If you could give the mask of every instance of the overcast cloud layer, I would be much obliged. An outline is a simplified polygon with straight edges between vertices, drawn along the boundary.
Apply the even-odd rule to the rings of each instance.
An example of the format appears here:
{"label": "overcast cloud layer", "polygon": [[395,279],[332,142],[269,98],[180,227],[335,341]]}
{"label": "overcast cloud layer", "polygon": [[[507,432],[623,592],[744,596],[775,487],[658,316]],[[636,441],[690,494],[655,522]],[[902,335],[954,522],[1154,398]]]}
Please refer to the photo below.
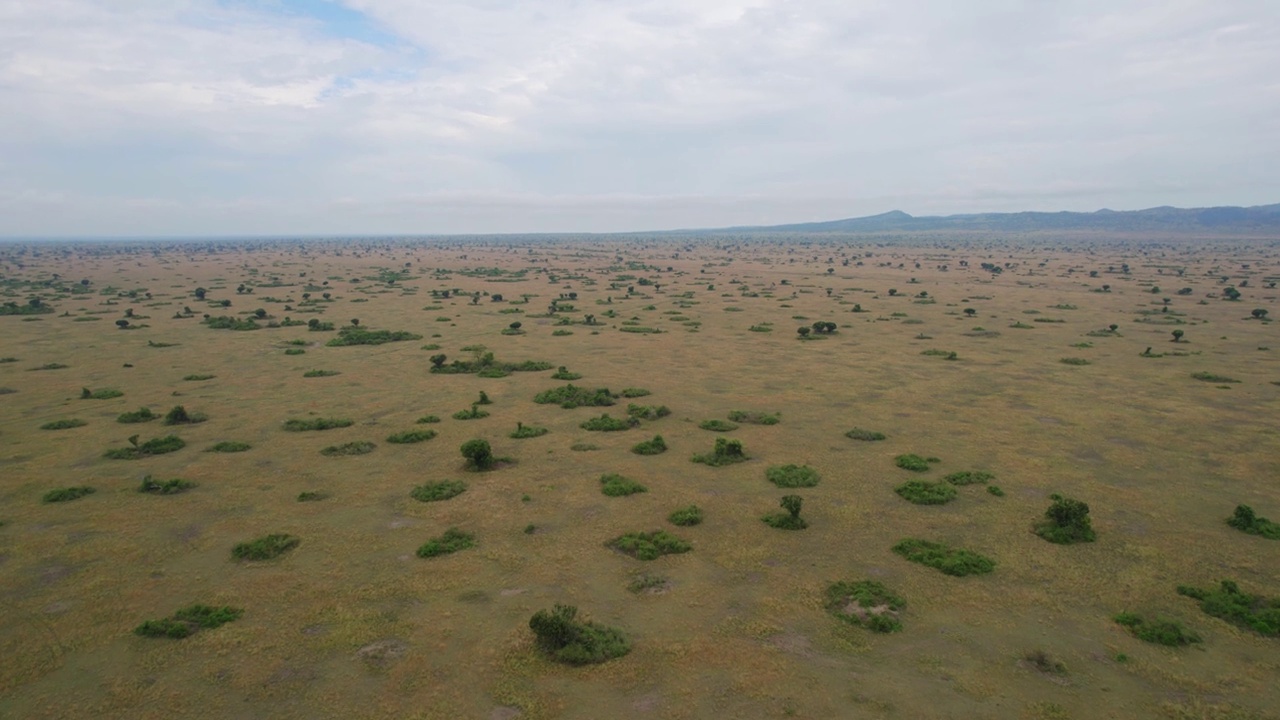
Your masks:
{"label": "overcast cloud layer", "polygon": [[1253,0],[221,0],[0,0],[0,236],[420,233],[631,230],[823,220],[901,209],[914,214],[1033,209],[1080,209],[1280,203],[1280,1]]}

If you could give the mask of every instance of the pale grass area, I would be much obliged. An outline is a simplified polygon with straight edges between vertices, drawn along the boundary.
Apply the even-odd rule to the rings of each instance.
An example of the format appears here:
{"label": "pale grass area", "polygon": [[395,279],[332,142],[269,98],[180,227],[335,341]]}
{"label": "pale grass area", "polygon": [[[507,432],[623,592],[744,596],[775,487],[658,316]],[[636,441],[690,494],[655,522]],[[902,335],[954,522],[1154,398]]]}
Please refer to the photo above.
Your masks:
{"label": "pale grass area", "polygon": [[[1245,246],[1174,247],[1159,261],[1120,241],[1079,251],[956,241],[932,248],[855,243],[864,267],[839,265],[845,247],[601,242],[502,246],[279,249],[183,254],[28,256],[4,278],[89,277],[94,287],[150,290],[153,304],[96,293],[58,300],[38,323],[0,316],[4,364],[0,441],[0,717],[503,718],[699,717],[1040,718],[1258,718],[1280,706],[1280,645],[1203,615],[1173,588],[1235,578],[1249,592],[1280,595],[1280,544],[1242,535],[1222,523],[1238,502],[1280,517],[1276,326],[1244,319],[1255,306],[1275,309],[1275,251]],[[565,409],[531,402],[555,370],[492,379],[427,373],[432,353],[464,358],[479,343],[504,361],[543,360],[583,374],[580,387],[646,387],[654,394],[606,408]],[[527,619],[558,601],[631,634],[632,653],[590,669],[556,666],[536,652]],[[829,582],[879,579],[907,599],[903,633],[879,635],[839,622],[822,609]],[[275,315],[422,333],[422,340],[367,347],[323,347],[332,335],[298,327],[241,332],[203,328],[199,315],[246,313],[260,306]],[[889,548],[905,536],[941,540],[997,559],[992,575],[956,579],[900,559]],[[137,639],[131,628],[197,601],[245,608],[242,619],[181,641]],[[822,483],[802,491],[807,531],[777,532],[759,520],[787,493],[765,481],[765,468],[789,462],[814,467]],[[1055,491],[1089,502],[1098,542],[1052,546],[1029,532]],[[911,506],[892,491],[903,480],[977,469],[993,472],[1005,498],[968,485],[946,506]],[[1122,609],[1179,619],[1205,636],[1203,646],[1178,651],[1140,643],[1109,620]],[[694,551],[643,564],[603,546],[620,533],[663,528],[690,541]],[[602,412],[625,418],[627,402],[668,405],[673,415],[621,433],[584,432],[577,424]],[[274,531],[298,535],[302,545],[276,561],[234,563],[231,546]],[[114,417],[144,404],[160,414],[179,403],[210,418],[199,426],[119,425]],[[189,443],[183,451],[135,461],[103,460],[104,450],[173,432]],[[579,293],[571,319],[592,313],[601,324],[555,338],[555,319],[531,317],[568,291]],[[464,472],[458,446],[480,436],[516,464],[488,473]],[[418,545],[454,526],[476,534],[478,547],[428,561],[413,556]],[[781,412],[782,423],[713,434],[696,425],[734,410]],[[717,469],[689,462],[722,436],[742,440],[750,461]],[[335,295],[323,314],[288,312],[265,296],[301,302],[302,272]],[[469,490],[447,502],[419,503],[408,496],[415,484],[463,478]],[[1197,304],[1224,274],[1251,278],[1243,302]],[[167,498],[136,493],[142,475],[195,480],[197,489]],[[538,268],[515,283],[433,271],[477,267]],[[286,418],[350,417],[354,426],[320,432],[284,432]],[[647,485],[648,493],[608,499],[597,479],[617,472]],[[1068,667],[1065,677],[1046,677],[1020,661],[1029,650],[1045,650]],[[72,503],[41,505],[45,490],[84,483],[98,492]],[[633,595],[625,586],[641,570],[668,577],[668,592]],[[442,287],[503,293],[506,303],[430,298]],[[1135,324],[1166,295],[1185,325]],[[378,445],[368,456],[324,458],[322,447],[363,439]],[[840,323],[835,336],[800,343],[794,329],[824,319]],[[675,529],[665,515],[693,503],[705,512],[703,525]],[[484,420],[450,420],[483,390],[494,400]],[[902,452],[942,459],[921,476],[893,467]],[[387,435],[429,426],[440,436],[415,445],[386,444]],[[415,276],[389,287],[363,278],[408,262]],[[1227,391],[1189,377],[1202,369],[1242,380]],[[628,449],[660,433],[669,452],[639,457]],[[252,443],[244,454],[203,453],[223,439]],[[84,387],[123,389],[116,400],[79,400]],[[544,437],[510,440],[517,422],[549,428]],[[197,285],[234,304],[226,310],[194,300]],[[51,433],[38,425],[75,416],[90,425]],[[883,443],[845,439],[853,426],[886,433]],[[235,292],[274,273],[293,286]],[[127,306],[150,328],[115,329]],[[664,272],[610,268],[618,254]],[[1020,264],[995,278],[977,268],[986,261]],[[656,279],[659,291],[630,279],[608,288],[619,273]],[[618,332],[632,316],[658,336]],[[306,355],[283,355],[290,339],[308,340]],[[330,494],[324,502],[296,502],[304,489]],[[58,317],[105,310],[101,323]],[[733,278],[770,297],[741,297]],[[957,352],[957,361],[920,354],[930,348]],[[332,378],[302,378],[309,369],[339,370]],[[1118,336],[1085,337],[1114,321]],[[1139,357],[1145,347],[1189,356]],[[426,413],[445,418],[439,425],[414,425]],[[218,376],[197,384],[181,380],[194,372]],[[1128,261],[1132,277],[1104,272]],[[518,319],[525,335],[499,334]],[[70,369],[27,372],[52,361]],[[172,319],[187,304],[197,318]]]}

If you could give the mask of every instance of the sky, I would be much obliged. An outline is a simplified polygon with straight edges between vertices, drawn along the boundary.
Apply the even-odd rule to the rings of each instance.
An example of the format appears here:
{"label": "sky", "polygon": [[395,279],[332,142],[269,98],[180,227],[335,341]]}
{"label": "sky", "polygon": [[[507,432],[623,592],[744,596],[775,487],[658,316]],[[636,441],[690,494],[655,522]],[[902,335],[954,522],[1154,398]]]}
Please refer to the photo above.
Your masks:
{"label": "sky", "polygon": [[188,236],[603,232],[817,221],[903,210],[917,216],[968,212],[1268,204],[1280,201],[1280,2],[1271,0],[0,0],[0,236]]}

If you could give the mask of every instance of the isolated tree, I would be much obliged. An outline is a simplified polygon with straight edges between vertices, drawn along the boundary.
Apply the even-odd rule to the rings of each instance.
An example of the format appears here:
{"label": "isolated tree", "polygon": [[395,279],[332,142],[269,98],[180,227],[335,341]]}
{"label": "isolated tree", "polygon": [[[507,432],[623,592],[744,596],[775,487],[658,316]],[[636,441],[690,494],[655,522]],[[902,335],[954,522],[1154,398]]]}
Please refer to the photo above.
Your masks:
{"label": "isolated tree", "polygon": [[236,292],[238,293],[236,294],[242,294],[245,292],[246,288],[245,284],[240,284],[237,288]]}
{"label": "isolated tree", "polygon": [[187,424],[191,422],[192,418],[186,410],[184,406],[179,405],[173,407],[166,415],[163,421],[165,425]]}
{"label": "isolated tree", "polygon": [[479,398],[476,404],[483,405],[492,404],[491,400],[485,391],[481,390],[479,394]]}
{"label": "isolated tree", "polygon": [[440,368],[448,358],[445,354],[437,354],[430,357],[429,359],[432,364],[434,368]]}
{"label": "isolated tree", "polygon": [[975,308],[965,308],[964,311],[965,315],[971,318],[975,316],[977,312]]}
{"label": "isolated tree", "polygon": [[803,338],[808,336],[811,332],[811,328],[807,326],[802,326],[797,329],[798,334]]}
{"label": "isolated tree", "polygon": [[1110,332],[1115,333],[1118,329],[1119,325],[1117,324],[1112,324],[1108,326]]}
{"label": "isolated tree", "polygon": [[134,309],[132,308],[127,308],[125,312],[125,316],[129,318],[135,317],[134,316]]}
{"label": "isolated tree", "polygon": [[490,296],[492,302],[503,302],[503,295],[495,293]]}
{"label": "isolated tree", "polygon": [[197,287],[194,292],[195,297],[199,300],[206,300],[207,291],[204,287]]}
{"label": "isolated tree", "polygon": [[798,519],[802,506],[802,498],[797,495],[786,495],[781,498],[780,506],[786,510],[793,519]]}
{"label": "isolated tree", "polygon": [[1223,295],[1227,300],[1234,301],[1238,301],[1242,294],[1234,287],[1229,286],[1223,290]]}
{"label": "isolated tree", "polygon": [[302,297],[304,301],[308,301],[311,297],[311,293],[307,292],[302,293]]}
{"label": "isolated tree", "polygon": [[114,323],[121,329],[126,329],[129,327],[130,323],[128,319],[119,319]]}
{"label": "isolated tree", "polygon": [[232,303],[229,299],[225,299],[221,301],[220,300],[220,305],[225,308],[230,307]]}
{"label": "isolated tree", "polygon": [[469,466],[482,470],[490,468],[494,462],[491,446],[485,439],[472,439],[462,444],[460,449],[461,453],[466,460]]}
{"label": "isolated tree", "polygon": [[891,296],[896,296],[898,291],[896,290],[898,289],[892,289],[892,288],[888,290],[888,294]]}
{"label": "isolated tree", "polygon": [[1102,287],[1103,292],[1110,292],[1111,286],[1108,284],[1103,284]]}
{"label": "isolated tree", "polygon": [[313,318],[308,321],[307,325],[311,329],[315,329],[319,327],[321,321],[317,319]]}
{"label": "isolated tree", "polygon": [[267,312],[264,308],[259,308],[254,311],[255,317],[259,319],[263,319],[267,316]]}
{"label": "isolated tree", "polygon": [[323,293],[322,292],[322,297],[326,300],[330,300],[331,298],[331,293],[327,292]]}
{"label": "isolated tree", "polygon": [[519,330],[522,326],[522,323],[518,321],[513,322],[509,325],[509,329],[515,331]]}
{"label": "isolated tree", "polygon": [[1179,329],[1171,332],[1173,338],[1172,342],[1181,342],[1184,335],[1184,331]]}
{"label": "isolated tree", "polygon": [[1268,314],[1268,310],[1262,308],[1258,308],[1251,311],[1251,314],[1254,319],[1258,319],[1260,320],[1265,319]]}
{"label": "isolated tree", "polygon": [[360,322],[358,318],[352,318],[351,321],[351,325],[354,327],[358,326]]}

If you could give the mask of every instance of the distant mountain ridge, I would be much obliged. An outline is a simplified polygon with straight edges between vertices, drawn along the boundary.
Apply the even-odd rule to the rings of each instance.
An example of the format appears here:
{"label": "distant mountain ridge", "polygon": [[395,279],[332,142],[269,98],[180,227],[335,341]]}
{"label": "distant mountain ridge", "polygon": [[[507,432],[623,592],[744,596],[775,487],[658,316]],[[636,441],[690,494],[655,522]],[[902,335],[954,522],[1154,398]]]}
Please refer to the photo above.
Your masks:
{"label": "distant mountain ridge", "polygon": [[1260,232],[1280,235],[1280,204],[1248,207],[1177,208],[1165,206],[1133,211],[1116,211],[1104,209],[1093,212],[1041,212],[989,213],[915,217],[897,210],[871,216],[828,221],[766,226],[743,226],[721,229],[736,232],[799,232],[812,233],[835,232],[857,233],[927,231],[969,231],[1014,232],[1061,231],[1215,233],[1237,233]]}

